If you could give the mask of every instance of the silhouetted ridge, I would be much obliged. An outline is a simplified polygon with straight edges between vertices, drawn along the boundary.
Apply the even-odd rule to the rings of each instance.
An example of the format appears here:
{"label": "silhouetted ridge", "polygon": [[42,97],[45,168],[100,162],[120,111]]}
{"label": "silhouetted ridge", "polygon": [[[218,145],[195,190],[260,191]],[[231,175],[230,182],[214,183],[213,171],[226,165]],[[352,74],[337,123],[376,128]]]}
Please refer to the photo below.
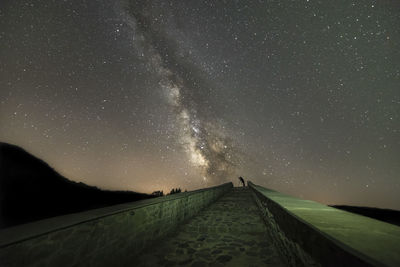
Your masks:
{"label": "silhouetted ridge", "polygon": [[153,197],[149,195],[137,193],[130,191],[106,191],[81,183],[70,181],[59,174],[46,163],[30,154],[20,147],[0,142],[0,228],[1,228],[60,215],[113,205]]}
{"label": "silhouetted ridge", "polygon": [[400,211],[388,209],[384,209],[368,207],[349,206],[345,205],[331,205],[331,208],[332,207],[350,212],[365,216],[396,225],[400,226]]}

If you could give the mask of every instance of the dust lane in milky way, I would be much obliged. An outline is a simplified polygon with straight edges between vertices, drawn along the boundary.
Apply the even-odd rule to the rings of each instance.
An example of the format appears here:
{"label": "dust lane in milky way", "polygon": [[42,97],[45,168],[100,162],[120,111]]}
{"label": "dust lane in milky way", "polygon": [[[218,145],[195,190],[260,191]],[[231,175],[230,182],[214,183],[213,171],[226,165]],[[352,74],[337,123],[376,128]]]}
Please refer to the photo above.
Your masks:
{"label": "dust lane in milky way", "polygon": [[[203,83],[202,80],[197,80],[197,84],[193,84],[191,72],[189,71],[197,68],[194,66],[187,67],[190,63],[185,64],[187,68],[180,70],[173,67],[180,66],[180,56],[173,52],[177,49],[168,49],[169,46],[178,47],[178,45],[168,40],[166,36],[152,28],[159,25],[153,25],[153,19],[134,11],[137,6],[132,6],[132,13],[128,14],[129,6],[125,2],[125,5],[121,5],[118,10],[125,19],[127,25],[131,27],[134,41],[140,55],[147,58],[149,66],[153,72],[158,75],[160,87],[164,90],[165,97],[176,116],[175,121],[177,128],[176,133],[183,148],[188,155],[192,165],[200,170],[203,176],[205,182],[213,184],[227,182],[231,178],[236,176],[235,169],[239,159],[233,158],[237,155],[232,151],[232,145],[229,139],[220,128],[201,107],[191,93],[202,88],[209,90],[207,87],[202,87]],[[188,77],[189,79],[183,79],[182,77]],[[181,76],[178,72],[183,72]]]}
{"label": "dust lane in milky way", "polygon": [[126,189],[145,192],[160,190],[169,191],[173,186],[190,190],[229,181],[236,182],[239,175],[263,186],[304,198],[331,204],[347,204],[400,209],[400,132],[400,28],[400,3],[394,0],[382,1],[345,1],[325,2],[311,0],[297,1],[132,1],[62,1],[6,0],[0,2],[0,140],[21,146],[43,159],[66,177],[108,189]]}

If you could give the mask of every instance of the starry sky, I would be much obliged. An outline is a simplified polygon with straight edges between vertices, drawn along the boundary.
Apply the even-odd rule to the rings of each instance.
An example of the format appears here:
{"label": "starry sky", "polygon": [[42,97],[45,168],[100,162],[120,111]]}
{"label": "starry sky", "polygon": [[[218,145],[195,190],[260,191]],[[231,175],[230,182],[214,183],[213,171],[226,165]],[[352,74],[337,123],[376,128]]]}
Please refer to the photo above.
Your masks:
{"label": "starry sky", "polygon": [[299,197],[329,204],[343,204],[400,209],[400,2],[396,0],[369,1],[357,0],[319,1],[315,0],[283,1],[270,0],[238,1],[189,0],[185,1],[159,0],[140,1],[128,0],[105,1],[73,0],[1,0],[0,5],[0,141],[16,144],[44,160],[66,177],[106,189],[131,190],[150,193],[156,190],[168,191],[173,187],[191,190],[232,181],[237,186],[239,175],[260,185]]}

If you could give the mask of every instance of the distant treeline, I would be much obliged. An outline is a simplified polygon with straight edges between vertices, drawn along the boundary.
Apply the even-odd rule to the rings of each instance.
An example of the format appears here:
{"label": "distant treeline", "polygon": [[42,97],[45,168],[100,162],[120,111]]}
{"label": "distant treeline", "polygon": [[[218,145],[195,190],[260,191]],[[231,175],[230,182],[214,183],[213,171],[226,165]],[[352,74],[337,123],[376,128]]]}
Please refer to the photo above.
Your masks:
{"label": "distant treeline", "polygon": [[388,209],[384,209],[368,207],[349,206],[343,205],[331,205],[331,208],[332,207],[350,212],[365,216],[396,225],[400,226],[400,211]]}
{"label": "distant treeline", "polygon": [[[175,194],[180,193],[182,192],[181,188],[173,188],[167,195]],[[164,196],[164,192],[162,191],[154,191],[152,194],[152,195],[157,197]],[[184,191],[187,192],[187,190]]]}

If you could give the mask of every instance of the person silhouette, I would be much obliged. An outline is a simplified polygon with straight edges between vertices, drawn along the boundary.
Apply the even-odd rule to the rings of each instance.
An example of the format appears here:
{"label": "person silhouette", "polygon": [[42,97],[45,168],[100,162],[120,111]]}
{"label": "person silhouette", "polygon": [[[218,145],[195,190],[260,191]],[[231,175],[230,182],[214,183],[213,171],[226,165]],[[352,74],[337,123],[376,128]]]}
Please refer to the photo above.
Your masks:
{"label": "person silhouette", "polygon": [[245,182],[243,178],[241,177],[237,178],[239,179],[243,186],[244,188],[245,186]]}

